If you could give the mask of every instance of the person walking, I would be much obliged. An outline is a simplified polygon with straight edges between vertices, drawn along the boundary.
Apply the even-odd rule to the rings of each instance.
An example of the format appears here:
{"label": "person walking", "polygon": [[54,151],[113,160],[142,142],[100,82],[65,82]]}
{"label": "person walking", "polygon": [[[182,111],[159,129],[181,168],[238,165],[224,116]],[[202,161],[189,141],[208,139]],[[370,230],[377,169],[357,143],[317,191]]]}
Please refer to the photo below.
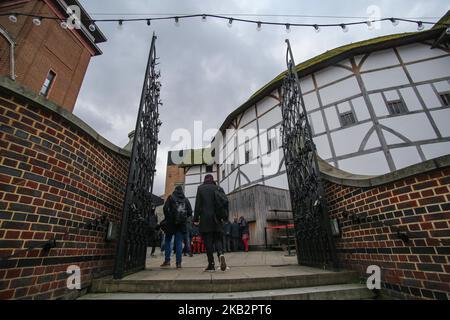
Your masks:
{"label": "person walking", "polygon": [[228,201],[225,194],[221,188],[215,184],[213,176],[210,174],[206,174],[203,184],[198,187],[194,213],[194,222],[199,224],[199,230],[205,243],[208,262],[208,267],[204,270],[208,272],[215,272],[214,253],[214,248],[219,258],[220,266],[221,271],[225,271],[227,268],[222,246],[222,221],[218,218],[218,214],[221,209],[218,204],[219,202],[218,197],[224,196],[226,200],[226,212],[228,215]]}
{"label": "person walking", "polygon": [[226,220],[223,225],[223,250],[226,252],[231,252],[230,241],[231,243],[231,224],[229,220]]}
{"label": "person walking", "polygon": [[242,237],[242,241],[244,245],[244,249],[246,253],[247,252],[249,251],[248,240],[249,242],[249,228],[248,223],[244,217],[242,215],[239,220],[240,230],[241,235]]}
{"label": "person walking", "polygon": [[191,257],[193,256],[192,251],[191,245],[192,237],[192,216],[190,216],[187,218],[186,227],[186,231],[184,241],[185,244],[184,245],[183,252],[185,256],[188,255]]}
{"label": "person walking", "polygon": [[171,246],[172,238],[174,238],[174,245],[176,252],[176,267],[181,269],[182,257],[182,242],[185,237],[187,217],[192,216],[192,210],[190,202],[185,196],[181,186],[176,186],[174,192],[169,196],[164,205],[163,210],[165,218],[165,259],[161,267],[170,267],[171,251]]}
{"label": "person walking", "polygon": [[149,216],[149,240],[148,245],[152,248],[151,252],[151,256],[154,256],[155,251],[157,246],[159,246],[159,241],[160,241],[159,237],[159,233],[160,229],[158,224],[158,220],[157,216],[155,212],[155,208],[152,208],[152,209]]}
{"label": "person walking", "polygon": [[237,217],[236,219],[235,217],[234,220],[230,227],[231,233],[232,248],[233,252],[237,252],[239,250],[240,234],[240,228]]}

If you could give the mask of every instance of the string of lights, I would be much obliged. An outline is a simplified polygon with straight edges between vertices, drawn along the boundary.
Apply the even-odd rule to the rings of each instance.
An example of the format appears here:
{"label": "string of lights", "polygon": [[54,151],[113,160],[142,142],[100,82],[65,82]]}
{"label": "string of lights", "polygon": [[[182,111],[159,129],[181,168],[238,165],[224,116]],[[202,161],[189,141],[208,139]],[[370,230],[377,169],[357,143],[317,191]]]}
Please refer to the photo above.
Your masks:
{"label": "string of lights", "polygon": [[[94,19],[82,22],[89,25],[89,30],[93,33],[96,29],[96,23],[109,22],[113,22],[118,23],[120,27],[126,22],[146,22],[149,27],[152,21],[173,20],[176,26],[180,26],[180,20],[184,19],[201,18],[201,21],[206,22],[208,18],[225,20],[230,28],[234,22],[250,23],[256,25],[257,30],[261,30],[263,25],[274,26],[283,26],[289,33],[293,27],[306,27],[313,28],[317,33],[322,28],[326,28],[337,27],[341,28],[343,32],[348,32],[350,26],[359,25],[367,25],[370,30],[376,22],[381,22],[390,21],[393,26],[397,26],[400,22],[405,22],[417,25],[417,30],[421,31],[425,29],[425,25],[440,25],[447,28],[447,33],[450,33],[450,28],[449,24],[395,17],[363,20],[350,22],[330,23],[317,23],[313,24],[307,23],[278,22],[246,19],[233,16],[227,16],[211,14],[191,14],[187,15],[159,16],[154,17],[136,18],[118,18]],[[9,20],[13,23],[17,22],[19,17],[31,17],[34,25],[40,26],[43,20],[57,20],[61,22],[61,27],[66,28],[68,27],[67,19],[73,19],[75,16],[70,16],[66,19],[50,16],[46,16],[13,12],[1,14],[0,16],[9,16]]]}

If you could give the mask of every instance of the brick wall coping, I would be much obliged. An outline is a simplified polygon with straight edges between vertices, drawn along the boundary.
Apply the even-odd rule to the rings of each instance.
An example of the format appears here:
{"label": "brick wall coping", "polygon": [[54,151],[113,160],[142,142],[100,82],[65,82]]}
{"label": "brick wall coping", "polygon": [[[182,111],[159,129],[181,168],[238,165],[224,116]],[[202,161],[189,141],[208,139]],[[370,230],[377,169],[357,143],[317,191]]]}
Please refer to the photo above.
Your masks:
{"label": "brick wall coping", "polygon": [[319,168],[324,179],[328,181],[342,185],[358,187],[373,187],[392,182],[411,176],[416,175],[440,168],[444,168],[450,166],[450,155],[446,155],[432,159],[416,164],[382,175],[377,176],[361,175],[354,174],[338,169],[332,166],[327,162],[319,158]]}
{"label": "brick wall coping", "polygon": [[3,76],[0,76],[0,90],[8,92],[19,96],[27,100],[27,102],[51,111],[57,114],[90,136],[100,144],[114,152],[124,156],[130,157],[130,152],[117,146],[102,136],[82,120],[62,107],[54,103],[22,86],[19,85],[7,77]]}

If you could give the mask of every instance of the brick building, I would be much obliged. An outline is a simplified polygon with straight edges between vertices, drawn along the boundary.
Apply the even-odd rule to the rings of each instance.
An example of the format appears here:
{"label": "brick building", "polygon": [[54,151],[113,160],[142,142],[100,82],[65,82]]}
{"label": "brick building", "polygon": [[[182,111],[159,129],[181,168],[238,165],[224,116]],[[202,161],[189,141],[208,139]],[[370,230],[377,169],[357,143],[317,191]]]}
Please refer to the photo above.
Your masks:
{"label": "brick building", "polygon": [[[0,76],[6,76],[68,110],[72,112],[91,57],[96,56],[102,53],[97,44],[107,40],[100,30],[96,26],[94,31],[90,31],[89,26],[91,18],[76,0],[63,1],[57,0],[7,0],[0,3],[0,14],[11,13],[17,13],[13,15],[0,17]],[[73,4],[79,6],[81,15],[81,29],[74,29],[62,28],[61,23],[67,19],[66,9]],[[32,17],[20,15],[22,14],[34,15],[57,18],[62,20],[43,19],[40,24]]]}

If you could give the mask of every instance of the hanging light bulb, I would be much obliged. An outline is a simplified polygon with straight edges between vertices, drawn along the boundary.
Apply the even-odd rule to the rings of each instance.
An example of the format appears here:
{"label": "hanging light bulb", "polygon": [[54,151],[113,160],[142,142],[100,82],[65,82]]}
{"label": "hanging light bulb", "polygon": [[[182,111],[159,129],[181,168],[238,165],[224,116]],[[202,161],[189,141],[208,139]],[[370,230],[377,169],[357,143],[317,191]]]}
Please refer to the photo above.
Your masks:
{"label": "hanging light bulb", "polygon": [[286,29],[286,32],[289,33],[290,33],[291,30],[290,25],[291,24],[287,24],[285,25]]}
{"label": "hanging light bulb", "polygon": [[257,23],[257,31],[261,31],[262,27],[262,23],[259,21]]}
{"label": "hanging light bulb", "polygon": [[119,20],[118,23],[118,28],[121,29],[122,29],[123,25],[123,20]]}
{"label": "hanging light bulb", "polygon": [[208,16],[204,15],[202,17],[202,22],[206,22],[207,21],[207,17]]}
{"label": "hanging light bulb", "polygon": [[15,23],[17,22],[17,16],[14,14],[10,15],[9,18],[10,22]]}
{"label": "hanging light bulb", "polygon": [[421,22],[423,21],[418,21],[420,22],[417,22],[418,27],[417,28],[418,31],[420,31],[424,30],[425,27],[423,23]]}
{"label": "hanging light bulb", "polygon": [[368,20],[370,21],[366,21],[366,23],[368,27],[369,30],[373,30],[374,27],[372,21]]}
{"label": "hanging light bulb", "polygon": [[66,21],[62,21],[60,25],[62,29],[67,29],[68,27],[68,25]]}
{"label": "hanging light bulb", "polygon": [[96,31],[96,27],[94,23],[91,23],[88,28],[90,28],[88,29],[92,32],[95,32]]}
{"label": "hanging light bulb", "polygon": [[179,27],[180,23],[179,25],[179,17],[175,17],[174,20],[175,26],[178,27]]}
{"label": "hanging light bulb", "polygon": [[228,22],[227,26],[230,28],[232,27],[233,20],[231,17]]}
{"label": "hanging light bulb", "polygon": [[147,26],[150,26],[151,24],[151,20],[149,19],[147,19]]}
{"label": "hanging light bulb", "polygon": [[343,24],[339,25],[341,26],[342,30],[344,33],[348,32],[349,29],[347,25]]}
{"label": "hanging light bulb", "polygon": [[35,18],[32,20],[34,25],[36,26],[40,26],[41,24],[41,18]]}
{"label": "hanging light bulb", "polygon": [[392,18],[390,18],[390,20],[393,26],[397,26],[399,23],[400,22],[396,19]]}
{"label": "hanging light bulb", "polygon": [[314,27],[316,33],[319,33],[320,31],[320,27],[316,24],[312,27]]}

